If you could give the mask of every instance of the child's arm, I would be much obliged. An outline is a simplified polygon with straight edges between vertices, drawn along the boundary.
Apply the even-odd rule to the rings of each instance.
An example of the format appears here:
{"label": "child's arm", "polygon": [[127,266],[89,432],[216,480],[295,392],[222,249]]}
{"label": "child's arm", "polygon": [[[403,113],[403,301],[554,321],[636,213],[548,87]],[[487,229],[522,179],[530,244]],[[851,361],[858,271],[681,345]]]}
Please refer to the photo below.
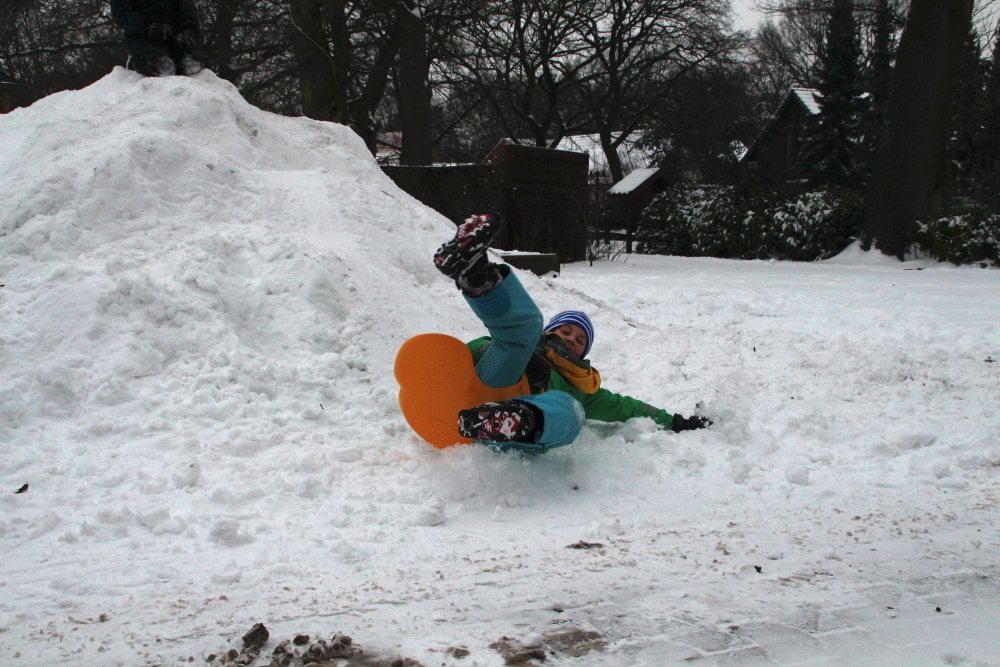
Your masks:
{"label": "child's arm", "polygon": [[587,419],[609,422],[623,422],[635,417],[647,417],[667,429],[671,428],[673,421],[673,415],[667,411],[625,395],[616,394],[605,389],[599,389],[596,393],[585,397],[581,401],[585,410]]}
{"label": "child's arm", "polygon": [[485,352],[485,348],[491,340],[491,338],[487,336],[483,336],[472,341],[466,343],[473,355],[473,363],[475,364],[479,362]]}

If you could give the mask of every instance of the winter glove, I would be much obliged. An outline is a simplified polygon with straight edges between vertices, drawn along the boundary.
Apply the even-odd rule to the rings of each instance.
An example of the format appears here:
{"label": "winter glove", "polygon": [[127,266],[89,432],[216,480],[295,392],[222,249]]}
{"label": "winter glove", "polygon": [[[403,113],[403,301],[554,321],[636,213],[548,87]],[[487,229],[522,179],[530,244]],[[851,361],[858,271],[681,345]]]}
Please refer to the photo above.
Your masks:
{"label": "winter glove", "polygon": [[531,393],[536,394],[543,393],[548,387],[551,375],[551,371],[549,365],[541,355],[536,352],[532,356],[525,370],[528,380]]}
{"label": "winter glove", "polygon": [[150,23],[146,29],[146,33],[149,38],[155,41],[162,43],[166,42],[174,33],[173,27],[168,24],[162,23]]}
{"label": "winter glove", "polygon": [[672,431],[677,432],[700,429],[711,425],[713,422],[706,418],[696,415],[686,418],[678,414],[674,414],[671,426]]}
{"label": "winter glove", "polygon": [[187,52],[191,52],[196,49],[198,40],[194,33],[188,30],[180,31],[175,37],[175,41]]}

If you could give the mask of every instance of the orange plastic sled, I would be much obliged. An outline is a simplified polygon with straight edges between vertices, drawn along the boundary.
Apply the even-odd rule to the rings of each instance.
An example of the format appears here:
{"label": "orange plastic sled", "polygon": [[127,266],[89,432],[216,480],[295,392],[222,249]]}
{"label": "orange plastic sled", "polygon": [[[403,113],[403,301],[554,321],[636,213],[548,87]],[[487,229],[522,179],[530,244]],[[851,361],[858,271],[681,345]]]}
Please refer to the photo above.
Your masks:
{"label": "orange plastic sled", "polygon": [[437,448],[445,448],[458,444],[470,444],[473,440],[461,436],[458,431],[458,412],[491,401],[499,401],[530,394],[527,378],[523,375],[518,384],[502,388],[491,388],[480,381],[475,372],[471,351],[461,340],[442,334],[422,334],[407,340],[401,347],[395,360],[394,374],[400,386],[399,403],[406,420],[416,433]]}

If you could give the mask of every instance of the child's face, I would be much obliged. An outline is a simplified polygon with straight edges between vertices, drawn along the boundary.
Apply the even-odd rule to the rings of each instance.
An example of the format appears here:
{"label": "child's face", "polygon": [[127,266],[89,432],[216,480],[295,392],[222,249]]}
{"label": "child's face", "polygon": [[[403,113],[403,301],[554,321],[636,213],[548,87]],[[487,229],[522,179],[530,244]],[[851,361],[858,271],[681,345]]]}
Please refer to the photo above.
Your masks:
{"label": "child's face", "polygon": [[575,357],[581,358],[587,346],[587,335],[584,329],[578,325],[571,323],[567,323],[561,325],[552,331],[561,337]]}

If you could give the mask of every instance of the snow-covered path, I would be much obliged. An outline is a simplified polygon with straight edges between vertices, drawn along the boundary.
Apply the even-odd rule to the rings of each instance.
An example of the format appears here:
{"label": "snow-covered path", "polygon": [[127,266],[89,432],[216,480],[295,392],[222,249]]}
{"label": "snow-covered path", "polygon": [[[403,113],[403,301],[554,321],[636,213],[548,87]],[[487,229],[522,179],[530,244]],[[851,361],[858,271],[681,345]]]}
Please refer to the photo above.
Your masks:
{"label": "snow-covered path", "polygon": [[761,664],[1000,665],[1000,534],[1000,271],[882,261],[852,249],[833,262],[805,264],[639,257],[616,263],[568,266],[558,278],[521,277],[546,315],[571,307],[590,312],[598,329],[591,357],[608,387],[684,414],[701,411],[716,421],[707,432],[657,433],[648,421],[587,426],[576,444],[539,457],[500,455],[476,446],[437,451],[412,436],[397,407],[391,361],[402,339],[432,329],[471,339],[482,331],[457,293],[430,265],[430,254],[454,227],[397,190],[343,128],[256,111],[208,72],[191,79],[145,80],[119,70],[87,90],[60,94],[0,119],[0,189],[11,194],[0,213],[0,558],[0,664],[163,665],[220,654],[260,620],[276,639],[347,632],[372,660],[407,658],[425,665],[502,665],[501,651],[546,650],[551,665]]}

